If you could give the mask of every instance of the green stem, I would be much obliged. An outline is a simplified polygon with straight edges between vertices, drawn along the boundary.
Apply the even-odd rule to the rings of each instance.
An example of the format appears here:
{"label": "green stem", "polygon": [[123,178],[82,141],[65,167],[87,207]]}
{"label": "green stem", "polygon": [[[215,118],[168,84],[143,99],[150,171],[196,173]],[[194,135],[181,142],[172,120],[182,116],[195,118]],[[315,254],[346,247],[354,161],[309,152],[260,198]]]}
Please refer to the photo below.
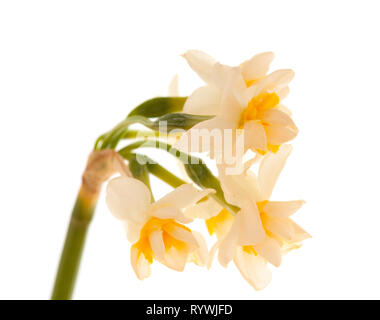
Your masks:
{"label": "green stem", "polygon": [[96,206],[97,195],[91,195],[84,191],[83,186],[78,195],[72,214],[60,260],[52,295],[51,300],[69,300],[72,296],[77,275],[88,229],[90,223]]}
{"label": "green stem", "polygon": [[122,138],[125,139],[135,139],[139,137],[154,138],[158,138],[161,136],[167,137],[167,135],[164,135],[164,134],[157,131],[151,131],[133,130],[127,130],[124,134]]}
{"label": "green stem", "polygon": [[131,116],[121,122],[116,126],[109,132],[99,137],[95,145],[95,149],[115,149],[119,141],[123,136],[128,129],[130,125],[139,123],[149,128],[149,127],[153,126],[153,122],[147,118],[140,116]]}
{"label": "green stem", "polygon": [[[155,140],[145,139],[130,144],[118,151],[121,156],[127,159],[131,156],[131,152],[139,148],[155,148],[163,150],[169,153],[184,163],[185,168],[188,175],[196,184],[202,188],[209,188],[214,189],[216,193],[211,195],[218,203],[234,215],[241,209],[228,203],[225,198],[219,181],[211,172],[201,159],[179,151],[171,146],[171,145],[161,141]],[[170,183],[166,181],[167,177],[167,173],[165,173],[161,170],[159,178],[163,177],[165,182]],[[168,173],[172,176],[176,177],[169,172]],[[162,169],[167,170],[161,167]]]}
{"label": "green stem", "polygon": [[176,188],[183,184],[184,184],[188,183],[179,178],[163,167],[161,165],[157,164],[147,163],[147,167],[150,173],[165,182],[169,185],[174,188]]}

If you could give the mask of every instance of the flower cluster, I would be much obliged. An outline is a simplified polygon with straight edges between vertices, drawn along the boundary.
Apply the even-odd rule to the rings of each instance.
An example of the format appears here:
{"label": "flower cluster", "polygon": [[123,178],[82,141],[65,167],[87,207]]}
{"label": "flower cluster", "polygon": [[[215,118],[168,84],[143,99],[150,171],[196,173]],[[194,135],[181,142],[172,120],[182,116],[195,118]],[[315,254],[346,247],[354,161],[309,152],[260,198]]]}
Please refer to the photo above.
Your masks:
{"label": "flower cluster", "polygon": [[[268,263],[276,267],[280,266],[284,254],[300,246],[302,241],[311,236],[290,218],[303,204],[302,200],[284,201],[271,201],[271,195],[275,184],[291,152],[291,145],[285,144],[297,136],[298,130],[291,117],[291,112],[281,103],[289,91],[288,85],[294,75],[292,70],[278,70],[268,74],[269,67],[274,55],[269,52],[259,54],[235,67],[224,65],[202,52],[192,50],[184,54],[184,58],[205,83],[188,97],[182,108],[182,119],[193,119],[189,115],[197,116],[200,120],[181,134],[175,145],[175,149],[191,156],[194,152],[205,152],[216,161],[218,172],[218,187],[207,186],[202,176],[190,177],[201,189],[196,188],[192,183],[178,184],[174,191],[154,202],[149,185],[130,167],[133,177],[124,176],[113,179],[108,183],[106,200],[110,211],[119,219],[125,222],[128,238],[131,243],[131,262],[138,279],[144,279],[150,275],[150,265],[155,260],[177,271],[183,271],[187,262],[194,262],[198,265],[211,267],[215,255],[222,266],[227,266],[232,260],[246,281],[259,291],[267,286],[271,279]],[[186,226],[195,219],[204,219],[209,235],[216,235],[216,242],[209,251],[202,235]],[[194,144],[194,139],[220,131],[223,143],[217,143],[209,138]],[[227,143],[233,150],[242,141],[241,155],[234,154],[233,163],[225,151]],[[246,162],[242,159],[249,152],[254,152],[256,156]],[[242,169],[232,174],[230,168],[238,163]],[[232,134],[230,139],[226,139],[223,133],[227,130]],[[159,116],[157,111],[150,111],[150,115]],[[144,106],[144,111],[147,115],[148,107]],[[257,171],[251,168],[257,164]]]}

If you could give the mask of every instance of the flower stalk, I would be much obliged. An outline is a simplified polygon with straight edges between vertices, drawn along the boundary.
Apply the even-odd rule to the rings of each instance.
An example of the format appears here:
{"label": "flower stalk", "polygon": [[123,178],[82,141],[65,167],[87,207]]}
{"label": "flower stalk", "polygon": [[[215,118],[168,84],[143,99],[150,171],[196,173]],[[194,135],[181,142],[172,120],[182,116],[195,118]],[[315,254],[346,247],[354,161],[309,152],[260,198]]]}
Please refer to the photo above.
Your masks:
{"label": "flower stalk", "polygon": [[130,176],[130,172],[125,166],[123,160],[118,153],[113,150],[103,150],[99,151],[94,151],[90,154],[87,165],[82,177],[82,183],[72,213],[67,233],[58,268],[55,282],[51,298],[54,300],[69,300],[72,296],[77,276],[88,229],[93,216],[103,183],[111,177],[115,172],[119,172],[121,175]]}
{"label": "flower stalk", "polygon": [[52,295],[52,300],[69,300],[72,296],[78,272],[82,254],[85,243],[87,232],[95,210],[98,196],[88,192],[84,186],[82,185],[78,194],[76,202],[73,209],[69,225],[63,250],[61,256]]}

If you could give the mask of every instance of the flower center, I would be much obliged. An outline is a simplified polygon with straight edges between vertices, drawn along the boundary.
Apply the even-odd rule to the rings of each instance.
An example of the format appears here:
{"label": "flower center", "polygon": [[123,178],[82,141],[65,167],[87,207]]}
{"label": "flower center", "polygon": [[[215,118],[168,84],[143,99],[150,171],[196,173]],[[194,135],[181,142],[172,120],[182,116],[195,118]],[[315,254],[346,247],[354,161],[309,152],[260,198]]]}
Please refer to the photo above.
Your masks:
{"label": "flower center", "polygon": [[233,222],[234,218],[231,213],[226,210],[227,209],[222,209],[219,213],[219,214],[205,221],[209,234],[212,235],[215,233],[218,235],[223,235],[230,225]]}
{"label": "flower center", "polygon": [[253,120],[258,120],[264,125],[266,124],[262,121],[260,121],[261,115],[263,111],[274,108],[279,104],[280,100],[276,93],[262,93],[257,96],[252,98],[242,113],[239,124],[239,129],[243,128],[246,123]]}
{"label": "flower center", "polygon": [[254,250],[253,246],[249,245],[245,245],[247,246],[242,246],[242,250],[247,253],[250,254],[255,254],[253,255],[258,256],[257,252]]}
{"label": "flower center", "polygon": [[165,248],[166,251],[174,247],[178,250],[182,250],[186,249],[186,243],[177,239],[170,235],[170,232],[175,228],[181,228],[187,231],[191,232],[190,229],[178,223],[172,219],[161,219],[153,217],[147,221],[141,230],[139,239],[133,246],[139,250],[139,254],[143,254],[149,263],[153,263],[153,250],[152,250],[149,238],[152,232],[159,230],[162,230],[162,236]]}

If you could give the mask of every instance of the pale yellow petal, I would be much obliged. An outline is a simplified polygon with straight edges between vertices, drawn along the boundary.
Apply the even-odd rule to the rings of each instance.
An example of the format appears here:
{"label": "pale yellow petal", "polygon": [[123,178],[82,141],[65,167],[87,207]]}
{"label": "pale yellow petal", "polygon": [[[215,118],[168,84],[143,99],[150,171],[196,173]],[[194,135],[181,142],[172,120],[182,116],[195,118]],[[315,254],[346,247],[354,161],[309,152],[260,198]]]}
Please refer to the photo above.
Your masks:
{"label": "pale yellow petal", "polygon": [[219,112],[220,103],[221,99],[221,90],[213,86],[208,85],[208,86],[201,87],[195,90],[187,99],[184,106],[183,111],[185,113],[197,115],[217,115]]}
{"label": "pale yellow petal", "polygon": [[185,216],[182,212],[182,210],[174,206],[168,205],[169,206],[161,205],[162,206],[154,205],[156,206],[152,206],[150,211],[149,212],[150,216],[155,217],[161,219],[174,219],[182,223],[189,223],[193,220]]}
{"label": "pale yellow petal", "polygon": [[140,253],[138,249],[133,246],[131,248],[131,263],[134,271],[138,279],[142,280],[150,276],[151,273],[150,268],[150,264],[143,254]]}
{"label": "pale yellow petal", "polygon": [[229,80],[230,75],[231,71],[235,68],[216,62],[213,66],[213,70],[212,74],[213,80],[214,85],[220,90],[224,90],[226,86],[232,85],[228,82]]}
{"label": "pale yellow petal", "polygon": [[165,258],[165,247],[162,235],[162,230],[155,230],[154,232],[153,230],[149,236],[149,241],[154,255],[158,261],[163,262]]}
{"label": "pale yellow petal", "polygon": [[165,228],[165,231],[172,237],[178,240],[186,243],[188,247],[192,250],[199,248],[198,242],[197,241],[193,234],[189,231],[185,229],[175,225],[174,225],[169,228]]}
{"label": "pale yellow petal", "polygon": [[257,290],[261,290],[265,288],[270,282],[272,277],[269,269],[266,263],[265,259],[259,256],[255,256],[254,254],[245,252],[240,246],[237,250],[236,255],[234,261],[238,269],[244,278],[253,288]]}
{"label": "pale yellow petal", "polygon": [[295,235],[295,231],[293,225],[289,219],[283,219],[275,218],[267,216],[265,219],[265,229],[274,234],[286,240],[287,241],[293,241]]}
{"label": "pale yellow petal", "polygon": [[212,151],[215,153],[223,153],[223,140],[224,130],[228,129],[232,130],[236,128],[237,124],[228,118],[222,118],[218,116],[209,120],[204,121],[198,124],[183,134],[179,140],[174,146],[174,148],[187,153],[194,152],[208,152]]}
{"label": "pale yellow petal", "polygon": [[266,92],[275,92],[282,95],[281,90],[287,86],[289,82],[293,79],[294,75],[293,71],[289,69],[282,70],[277,70],[260,80],[256,83],[247,89],[248,98],[251,99],[261,93]]}
{"label": "pale yellow petal", "polygon": [[193,252],[190,255],[190,261],[194,262],[196,265],[201,266],[206,266],[208,263],[209,259],[209,255],[208,251],[207,244],[202,234],[196,231],[192,231],[192,233],[198,244],[198,248]]}
{"label": "pale yellow petal", "polygon": [[268,237],[264,240],[264,241],[259,244],[254,246],[254,250],[261,256],[267,260],[268,262],[277,267],[279,267],[281,263],[282,258],[281,254],[281,250],[280,246],[277,241]]}
{"label": "pale yellow petal", "polygon": [[261,196],[260,194],[260,190],[257,178],[253,172],[249,172],[239,175],[235,175],[227,174],[227,171],[224,166],[218,166],[219,177],[226,201],[236,206],[242,207],[244,203],[248,200],[255,201],[260,201]]}
{"label": "pale yellow petal", "polygon": [[140,223],[146,220],[146,212],[150,206],[151,198],[150,192],[146,185],[137,179],[126,177],[120,177],[113,179],[108,183],[106,191],[106,201],[109,208],[113,215],[119,219],[125,220],[129,220],[135,223]]}
{"label": "pale yellow petal", "polygon": [[165,262],[164,264],[168,267],[176,271],[182,272],[184,269],[188,259],[189,254],[187,250],[179,250],[174,247],[172,247],[165,251]]}
{"label": "pale yellow petal", "polygon": [[207,83],[213,83],[213,66],[216,62],[217,61],[207,54],[201,51],[197,50],[190,50],[183,54],[183,56],[187,61],[191,68]]}
{"label": "pale yellow petal", "polygon": [[191,184],[183,184],[172,191],[156,202],[152,207],[159,207],[163,205],[166,206],[171,206],[180,209],[184,209],[189,206],[194,205],[194,204],[208,195],[215,192],[213,189],[205,189],[201,190],[197,189]]}
{"label": "pale yellow petal", "polygon": [[287,86],[280,88],[276,90],[273,91],[278,95],[278,96],[281,102],[284,99],[289,95],[290,91],[289,87]]}
{"label": "pale yellow petal", "polygon": [[248,121],[244,126],[244,138],[245,150],[246,150],[250,149],[254,151],[258,149],[258,150],[265,151],[267,150],[267,140],[266,133],[264,128],[259,122],[255,121]]}
{"label": "pale yellow petal", "polygon": [[240,68],[231,68],[228,73],[227,80],[222,93],[221,103],[220,110],[220,116],[224,116],[232,119],[236,122],[239,122],[241,112],[247,105],[249,101],[248,96],[248,92],[243,78],[241,74]]}
{"label": "pale yellow petal", "polygon": [[207,262],[207,267],[209,270],[212,266],[213,261],[216,253],[220,246],[221,242],[219,239],[211,248],[209,253],[208,264]]}
{"label": "pale yellow petal", "polygon": [[297,136],[298,132],[298,129],[279,125],[267,125],[269,126],[265,126],[265,130],[267,138],[268,143],[272,144],[273,145],[280,145],[289,141],[293,139]]}
{"label": "pale yellow petal", "polygon": [[125,223],[125,227],[128,241],[132,243],[136,243],[138,240],[140,236],[140,231],[144,224],[142,223],[137,224],[131,221],[126,220]]}
{"label": "pale yellow petal", "polygon": [[239,234],[241,226],[241,219],[239,215],[235,215],[235,220],[230,230],[224,239],[223,238],[220,242],[218,257],[219,262],[222,266],[227,267],[228,263],[233,260],[237,247],[239,238]]}
{"label": "pale yellow petal", "polygon": [[201,219],[208,219],[217,215],[222,209],[222,208],[213,198],[209,198],[206,200],[202,200],[192,206],[190,206],[185,210],[184,214],[188,217],[194,219],[196,218]]}
{"label": "pale yellow petal", "polygon": [[282,88],[288,85],[290,81],[294,78],[294,71],[290,69],[280,69],[282,70],[277,70],[270,74],[261,81],[260,86],[261,86],[260,91],[264,91],[273,90],[277,88]]}
{"label": "pale yellow petal", "polygon": [[238,244],[242,246],[247,245],[255,245],[261,243],[265,238],[265,231],[262,224],[259,211],[254,201],[246,201],[237,216],[240,216],[241,220],[241,225],[239,233],[239,239]]}
{"label": "pale yellow petal", "polygon": [[168,95],[172,97],[174,97],[179,96],[178,81],[178,75],[176,74],[172,79],[169,85],[168,91]]}
{"label": "pale yellow petal", "polygon": [[283,145],[276,154],[268,153],[263,159],[260,165],[258,177],[259,184],[261,188],[261,193],[262,197],[261,201],[264,200],[269,200],[276,182],[285,164],[287,159],[290,154],[292,149],[290,145]]}
{"label": "pale yellow petal", "polygon": [[305,202],[302,200],[296,200],[294,201],[270,201],[263,206],[263,210],[268,216],[280,218],[286,218],[290,216],[296,212]]}
{"label": "pale yellow petal", "polygon": [[302,228],[300,226],[290,219],[288,219],[292,226],[294,231],[294,235],[292,241],[297,243],[305,240],[311,238],[311,235]]}
{"label": "pale yellow petal", "polygon": [[254,56],[250,59],[242,63],[241,66],[242,73],[245,81],[256,80],[261,78],[265,76],[269,69],[270,65],[274,58],[274,54],[271,52],[263,52],[265,53],[261,53]]}
{"label": "pale yellow petal", "polygon": [[276,125],[289,127],[293,129],[297,130],[297,128],[290,116],[283,112],[277,109],[269,109],[264,111],[259,114],[260,120],[267,123],[271,125]]}

